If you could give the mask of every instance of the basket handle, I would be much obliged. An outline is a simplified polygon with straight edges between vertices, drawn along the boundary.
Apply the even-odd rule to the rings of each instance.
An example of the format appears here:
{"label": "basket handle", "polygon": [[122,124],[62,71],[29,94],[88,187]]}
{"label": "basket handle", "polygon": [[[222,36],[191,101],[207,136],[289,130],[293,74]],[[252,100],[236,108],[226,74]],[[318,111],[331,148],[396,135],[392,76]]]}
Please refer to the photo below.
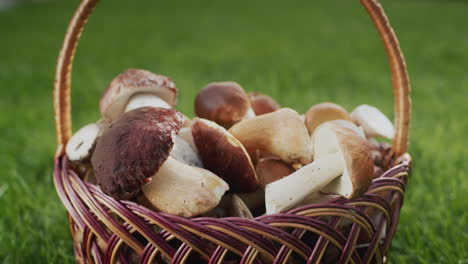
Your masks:
{"label": "basket handle", "polygon": [[[410,88],[409,79],[404,58],[396,36],[381,6],[377,0],[360,0],[374,24],[383,42],[390,66],[391,70],[394,95],[395,127],[396,133],[393,142],[393,151],[397,157],[407,152],[408,144],[408,134],[411,111]],[[82,32],[87,21],[97,3],[98,0],[82,0],[71,21],[68,27],[59,57],[57,62],[53,95],[54,103],[54,110],[58,148],[56,155],[59,156],[64,154],[64,147],[71,135],[71,109],[70,100],[71,78],[73,60],[76,48]]]}

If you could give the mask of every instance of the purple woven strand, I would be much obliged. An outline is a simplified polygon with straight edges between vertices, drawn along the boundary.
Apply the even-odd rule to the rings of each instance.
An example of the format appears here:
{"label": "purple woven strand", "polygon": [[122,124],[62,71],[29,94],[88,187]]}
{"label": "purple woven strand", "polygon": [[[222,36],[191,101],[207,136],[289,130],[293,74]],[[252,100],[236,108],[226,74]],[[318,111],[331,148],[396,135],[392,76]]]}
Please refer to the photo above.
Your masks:
{"label": "purple woven strand", "polygon": [[94,195],[98,196],[105,201],[106,201],[113,211],[117,211],[124,215],[128,220],[131,225],[139,228],[143,231],[143,235],[153,243],[157,245],[162,250],[166,251],[172,258],[176,251],[171,247],[157,234],[145,223],[141,219],[136,216],[124,206],[119,202],[110,197],[105,195],[98,191],[96,187],[92,185],[89,185],[91,191]]}
{"label": "purple woven strand", "polygon": [[271,235],[271,236],[276,237],[280,240],[285,241],[290,244],[297,248],[301,251],[306,255],[310,254],[312,250],[303,242],[299,240],[295,237],[279,228],[265,224],[261,222],[255,222],[247,219],[241,218],[236,218],[226,218],[224,219],[232,223],[240,226],[249,227],[253,229],[258,230]]}
{"label": "purple woven strand", "polygon": [[207,255],[211,254],[211,251],[207,244],[196,236],[182,228],[178,225],[173,223],[166,218],[161,216],[161,215],[135,203],[128,201],[122,202],[124,204],[131,210],[137,212],[147,218],[151,219],[155,222],[160,223],[166,228],[169,233],[178,237],[183,238],[193,245],[197,245],[200,250],[207,253]]}
{"label": "purple woven strand", "polygon": [[[339,260],[338,263],[346,263],[349,258],[349,257],[354,250],[355,252],[355,243],[354,243],[357,238],[359,234],[360,228],[358,224],[354,223],[355,224],[352,224],[351,230],[347,238],[346,244],[342,250],[342,252]],[[355,254],[355,262],[358,263],[362,263],[359,254]]]}
{"label": "purple woven strand", "polygon": [[258,246],[266,251],[270,254],[274,256],[279,249],[275,246],[269,241],[261,236],[254,233],[246,232],[246,230],[239,227],[221,218],[205,218],[198,222],[207,225],[212,225],[217,226],[230,231],[244,237],[253,244]]}
{"label": "purple woven strand", "polygon": [[[101,204],[98,203],[91,193],[87,187],[84,182],[80,181],[78,176],[72,171],[71,170],[70,175],[77,183],[81,190],[82,189],[84,194],[89,202],[104,216],[106,220],[112,224],[113,227],[117,229],[125,235],[126,239],[133,241],[136,244],[143,248],[143,245],[130,234],[115,221],[106,211],[102,209]],[[99,219],[103,222],[104,219]]]}
{"label": "purple woven strand", "polygon": [[71,216],[76,224],[78,225],[80,229],[83,229],[86,225],[79,215],[78,214],[75,209],[72,205],[70,200],[65,191],[64,182],[63,184],[62,177],[65,175],[62,175],[65,170],[63,170],[64,161],[62,161],[66,158],[64,158],[59,157],[55,159],[54,168],[54,175],[56,190],[59,196],[67,211]]}
{"label": "purple woven strand", "polygon": [[[307,264],[313,263],[317,262],[318,259],[320,255],[319,255],[325,246],[329,244],[329,242],[325,237],[321,236],[318,238],[312,253],[307,261]],[[331,218],[329,223],[332,227],[336,227],[338,223],[340,218],[338,217],[333,217]]]}
{"label": "purple woven strand", "polygon": [[[73,188],[69,179],[69,177],[63,177],[64,181],[64,186],[70,196],[71,201],[75,204],[75,207],[79,213],[80,211],[84,217],[85,218],[87,223],[91,226],[93,230],[99,234],[104,240],[105,240],[106,244],[110,236],[107,232],[95,218],[89,211],[89,208],[86,207],[82,201],[81,197],[78,196]],[[63,170],[65,170],[66,170],[66,167],[64,166]],[[65,173],[64,175],[69,175]]]}

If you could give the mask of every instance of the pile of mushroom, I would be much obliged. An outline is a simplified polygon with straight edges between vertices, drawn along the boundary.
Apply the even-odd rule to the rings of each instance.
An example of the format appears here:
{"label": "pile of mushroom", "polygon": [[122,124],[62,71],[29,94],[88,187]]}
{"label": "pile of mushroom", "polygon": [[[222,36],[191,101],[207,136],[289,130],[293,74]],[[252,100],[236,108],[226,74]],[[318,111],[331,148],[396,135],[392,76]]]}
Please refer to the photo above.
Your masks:
{"label": "pile of mushroom", "polygon": [[383,173],[388,145],[374,138],[392,139],[395,132],[392,124],[380,110],[368,105],[360,105],[350,113],[337,104],[327,102],[314,105],[303,115],[290,108],[282,107],[270,96],[256,92],[247,93],[242,86],[234,82],[216,82],[206,85],[195,98],[194,111],[197,115],[192,120],[176,110],[178,90],[170,78],[144,70],[128,69],[112,80],[100,99],[99,106],[102,118],[77,130],[66,145],[66,152],[68,159],[79,166],[89,168],[91,177],[84,179],[97,183],[103,192],[116,199],[131,199],[153,210],[185,217],[203,216],[252,218],[259,215],[278,213],[306,204],[322,203],[339,196],[350,199],[364,195],[373,179]]}

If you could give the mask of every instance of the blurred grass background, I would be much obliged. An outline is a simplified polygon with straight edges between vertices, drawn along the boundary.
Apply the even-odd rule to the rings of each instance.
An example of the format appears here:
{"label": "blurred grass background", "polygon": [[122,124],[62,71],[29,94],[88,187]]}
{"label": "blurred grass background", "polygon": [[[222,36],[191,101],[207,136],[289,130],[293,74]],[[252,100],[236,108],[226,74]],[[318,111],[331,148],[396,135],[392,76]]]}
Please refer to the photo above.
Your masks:
{"label": "blurred grass background", "polygon": [[[143,68],[172,77],[180,89],[179,110],[193,117],[193,100],[197,91],[211,81],[236,80],[249,91],[260,91],[271,95],[283,105],[304,113],[311,105],[324,101],[333,101],[351,110],[357,105],[365,103],[376,105],[393,119],[390,75],[382,45],[369,19],[357,1],[330,0],[326,1],[298,1],[261,0],[217,1],[212,0],[188,1],[113,0],[102,1],[91,18],[78,49],[73,75],[73,112],[74,130],[99,118],[97,101],[108,82],[121,71],[129,67]],[[467,17],[468,1],[382,0],[405,52],[412,83],[413,111],[410,152],[416,160],[400,222],[391,250],[390,263],[468,263],[468,165],[465,138],[468,132],[467,112],[468,108],[468,22]],[[74,261],[72,246],[64,210],[55,192],[52,181],[52,164],[55,142],[51,95],[56,58],[69,20],[79,1],[50,1],[14,7],[0,12],[0,263],[70,263]]]}

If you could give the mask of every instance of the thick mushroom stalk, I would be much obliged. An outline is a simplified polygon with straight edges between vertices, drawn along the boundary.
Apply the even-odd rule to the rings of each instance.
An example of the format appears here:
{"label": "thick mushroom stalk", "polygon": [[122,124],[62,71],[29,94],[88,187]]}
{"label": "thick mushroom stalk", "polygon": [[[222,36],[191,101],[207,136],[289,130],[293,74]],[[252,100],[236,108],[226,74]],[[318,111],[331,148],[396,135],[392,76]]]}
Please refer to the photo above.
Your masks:
{"label": "thick mushroom stalk", "polygon": [[178,135],[177,135],[174,140],[174,145],[170,154],[171,156],[172,157],[181,162],[188,165],[196,167],[203,168],[203,164],[197,150],[192,148],[192,147],[188,142]]}
{"label": "thick mushroom stalk", "polygon": [[142,189],[143,194],[149,207],[155,210],[188,218],[202,214],[209,211],[217,206],[223,195],[229,188],[228,184],[214,174],[207,170],[190,166],[169,157],[161,167],[156,175],[151,178],[151,182],[144,186]]}
{"label": "thick mushroom stalk", "polygon": [[362,126],[368,138],[369,137],[381,137],[389,139],[393,139],[395,134],[394,128],[391,122],[378,108],[364,104],[359,106],[352,111],[351,116],[354,122],[358,125]]}
{"label": "thick mushroom stalk", "polygon": [[327,123],[318,127],[315,131],[313,137],[314,153],[315,161],[301,168],[297,171],[282,179],[266,185],[265,195],[267,214],[282,212],[291,208],[318,191],[325,190],[325,193],[338,194],[347,198],[353,198],[358,196],[365,192],[370,184],[373,174],[373,163],[371,154],[365,140],[351,129],[333,124]]}
{"label": "thick mushroom stalk", "polygon": [[312,153],[309,133],[297,112],[289,108],[284,108],[274,112],[258,116],[238,123],[229,129],[229,132],[242,143],[252,159],[255,160],[259,151],[272,154],[278,157],[287,163],[296,165],[297,164],[303,165],[309,163],[312,159]]}
{"label": "thick mushroom stalk", "polygon": [[130,111],[137,108],[150,106],[151,107],[157,107],[169,109],[172,108],[167,102],[163,100],[158,96],[151,94],[145,93],[141,93],[143,94],[139,94],[132,96],[126,106],[125,111],[126,112]]}

